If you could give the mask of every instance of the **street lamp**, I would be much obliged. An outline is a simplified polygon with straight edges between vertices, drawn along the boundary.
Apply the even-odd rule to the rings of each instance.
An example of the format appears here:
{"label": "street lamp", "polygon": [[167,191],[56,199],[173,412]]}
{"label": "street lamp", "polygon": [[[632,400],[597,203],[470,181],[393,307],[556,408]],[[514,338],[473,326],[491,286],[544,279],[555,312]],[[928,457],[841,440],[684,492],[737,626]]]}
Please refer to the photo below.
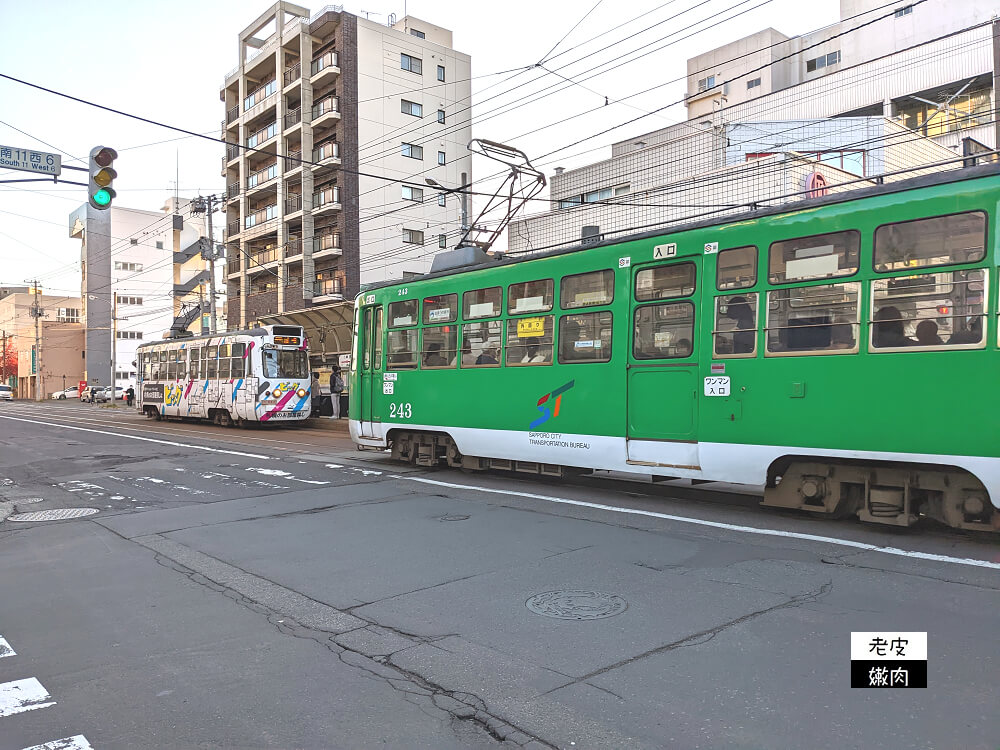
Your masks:
{"label": "street lamp", "polygon": [[467,175],[463,171],[461,178],[463,184],[455,188],[450,188],[446,187],[434,179],[429,177],[425,178],[425,183],[430,186],[451,194],[460,193],[461,217],[461,226],[463,231],[468,231],[468,206],[467,201],[468,195],[466,191],[471,187],[471,183],[466,183]]}

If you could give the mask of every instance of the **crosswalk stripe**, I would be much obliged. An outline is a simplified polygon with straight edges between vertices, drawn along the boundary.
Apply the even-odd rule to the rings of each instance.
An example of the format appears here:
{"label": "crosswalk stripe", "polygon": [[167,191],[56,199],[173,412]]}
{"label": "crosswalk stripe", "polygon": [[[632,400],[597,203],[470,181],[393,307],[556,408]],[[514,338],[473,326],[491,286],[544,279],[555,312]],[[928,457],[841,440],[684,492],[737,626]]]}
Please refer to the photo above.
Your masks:
{"label": "crosswalk stripe", "polygon": [[51,696],[36,678],[30,678],[0,684],[0,718],[23,712],[55,705],[55,701],[51,701]]}
{"label": "crosswalk stripe", "polygon": [[77,735],[22,749],[25,750],[94,750],[84,735]]}
{"label": "crosswalk stripe", "polygon": [[3,636],[0,636],[0,658],[15,656],[16,652],[12,648],[9,643]]}

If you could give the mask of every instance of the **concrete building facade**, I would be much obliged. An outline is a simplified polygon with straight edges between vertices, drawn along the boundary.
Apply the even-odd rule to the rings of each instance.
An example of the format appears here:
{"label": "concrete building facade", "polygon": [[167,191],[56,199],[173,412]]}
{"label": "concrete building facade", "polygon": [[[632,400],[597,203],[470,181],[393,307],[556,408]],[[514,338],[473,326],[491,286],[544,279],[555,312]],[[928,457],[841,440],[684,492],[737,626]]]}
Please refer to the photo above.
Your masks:
{"label": "concrete building facade", "polygon": [[[811,34],[792,39],[770,28],[690,59],[687,65],[687,121],[612,144],[612,158],[571,171],[559,170],[550,179],[551,212],[522,217],[511,224],[508,243],[510,252],[522,252],[581,239],[582,234],[605,234],[714,213],[802,198],[811,173],[864,187],[867,178],[889,181],[915,176],[929,169],[959,168],[965,148],[990,150],[996,142],[993,103],[994,6],[981,0],[934,0],[885,8],[876,0],[841,0],[841,22]],[[762,174],[769,163],[786,175],[802,171],[798,185]],[[588,208],[587,203],[612,204]],[[813,169],[800,169],[811,160]]]}
{"label": "concrete building facade", "polygon": [[452,47],[452,32],[410,16],[388,27],[344,12],[340,6],[328,6],[312,16],[306,8],[278,1],[239,35],[239,66],[227,75],[220,94],[226,111],[221,130],[228,144],[222,167],[227,186],[226,238],[229,324],[234,328],[244,327],[261,317],[351,298],[365,284],[428,270],[435,251],[456,241],[463,221],[459,200],[425,182],[430,179],[449,189],[471,181],[469,106],[471,95],[471,58]]}
{"label": "concrete building facade", "polygon": [[[135,383],[136,369],[134,364],[136,348],[145,341],[160,339],[182,312],[204,304],[203,312],[208,309],[208,287],[209,273],[201,252],[205,228],[205,216],[192,214],[189,200],[168,198],[160,212],[114,206],[102,212],[84,204],[68,218],[70,236],[81,240],[81,319],[86,335],[85,377],[90,383],[110,384],[112,358],[116,364],[115,384],[124,387]],[[196,316],[189,329],[199,334],[208,327],[208,315]],[[220,262],[216,269],[217,284],[221,290],[223,269]],[[225,330],[225,321],[220,321],[219,330]]]}

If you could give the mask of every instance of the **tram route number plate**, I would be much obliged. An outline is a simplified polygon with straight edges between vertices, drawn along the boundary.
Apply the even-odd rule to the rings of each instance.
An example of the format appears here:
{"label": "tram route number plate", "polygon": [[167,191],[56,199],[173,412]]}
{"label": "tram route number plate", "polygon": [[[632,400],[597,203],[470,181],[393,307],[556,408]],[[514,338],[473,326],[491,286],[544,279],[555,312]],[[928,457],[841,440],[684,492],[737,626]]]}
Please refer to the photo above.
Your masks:
{"label": "tram route number plate", "polygon": [[704,378],[704,395],[713,397],[730,395],[730,376],[708,376]]}
{"label": "tram route number plate", "polygon": [[517,321],[517,336],[520,338],[535,337],[540,337],[544,335],[544,318],[536,317],[538,318],[522,318]]}

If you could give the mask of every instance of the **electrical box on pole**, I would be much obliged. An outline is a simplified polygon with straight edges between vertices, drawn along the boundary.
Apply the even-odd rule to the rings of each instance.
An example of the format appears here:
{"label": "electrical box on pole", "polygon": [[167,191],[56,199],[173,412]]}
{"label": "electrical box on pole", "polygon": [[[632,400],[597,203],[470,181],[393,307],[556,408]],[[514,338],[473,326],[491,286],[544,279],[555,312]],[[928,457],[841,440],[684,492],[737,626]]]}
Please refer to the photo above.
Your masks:
{"label": "electrical box on pole", "polygon": [[89,161],[89,171],[88,196],[90,205],[95,209],[104,210],[110,208],[116,193],[113,187],[113,181],[118,175],[112,165],[117,157],[117,152],[110,147],[98,146],[91,150]]}

